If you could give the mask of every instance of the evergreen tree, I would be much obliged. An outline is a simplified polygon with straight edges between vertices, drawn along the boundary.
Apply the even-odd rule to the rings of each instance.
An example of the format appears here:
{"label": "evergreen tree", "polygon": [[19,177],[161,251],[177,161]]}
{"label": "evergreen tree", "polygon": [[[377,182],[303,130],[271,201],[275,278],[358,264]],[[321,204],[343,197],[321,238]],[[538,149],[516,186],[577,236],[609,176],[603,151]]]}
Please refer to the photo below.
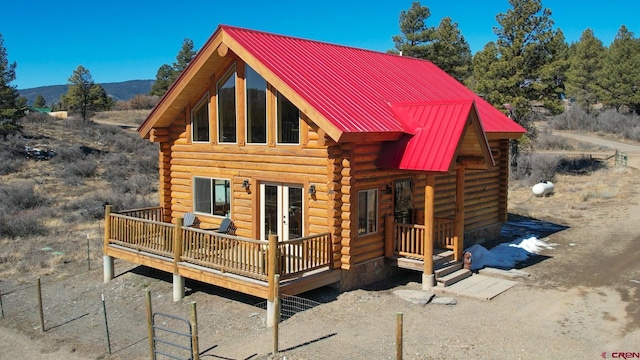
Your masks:
{"label": "evergreen tree", "polygon": [[[528,130],[527,137],[536,137],[536,130],[532,123],[536,114],[532,112],[531,101],[544,101],[544,106],[553,111],[558,111],[557,101],[558,92],[562,91],[564,76],[563,72],[566,67],[566,58],[568,50],[561,32],[553,29],[550,9],[542,9],[541,0],[508,0],[512,8],[505,13],[497,14],[496,19],[500,27],[493,27],[498,41],[489,44],[474,57],[473,65],[477,91],[495,106],[506,110],[512,118]],[[512,165],[517,161],[518,143],[512,142]]]}
{"label": "evergreen tree", "polygon": [[468,44],[458,28],[458,24],[453,22],[450,17],[444,17],[441,21],[434,34],[433,50],[431,52],[431,56],[430,60],[461,82],[471,76],[472,70],[472,57],[470,48]]}
{"label": "evergreen tree", "polygon": [[35,99],[34,102],[33,106],[37,108],[41,108],[46,106],[46,101],[44,97],[40,94],[38,94]]}
{"label": "evergreen tree", "polygon": [[618,110],[623,106],[627,106],[636,113],[640,114],[640,67],[640,40],[635,38],[633,33],[631,32],[623,25],[619,30],[614,40],[608,50],[598,80],[602,101]]}
{"label": "evergreen tree", "polygon": [[16,61],[10,64],[2,35],[0,33],[0,135],[5,136],[20,129],[16,121],[24,115],[24,110],[26,103],[21,99],[15,86],[9,84],[15,80]]}
{"label": "evergreen tree", "polygon": [[593,30],[587,28],[582,34],[580,40],[572,46],[569,58],[569,62],[570,66],[567,72],[567,89],[568,95],[575,98],[578,104],[589,113],[592,105],[598,102],[598,89],[597,84],[598,76],[601,72],[606,49],[598,38],[595,37]]}
{"label": "evergreen tree", "polygon": [[100,85],[95,84],[89,70],[79,65],[68,80],[68,90],[66,94],[62,96],[61,101],[68,110],[76,111],[80,113],[82,120],[86,122],[91,111],[109,110],[114,101],[108,97],[104,88]]}
{"label": "evergreen tree", "polygon": [[172,65],[164,64],[158,69],[156,76],[156,80],[152,86],[152,87],[148,95],[163,96],[169,88],[195,56],[196,52],[194,49],[193,41],[187,38],[184,38],[182,46],[176,57],[176,61]]}
{"label": "evergreen tree", "polygon": [[430,27],[425,24],[430,15],[430,10],[418,2],[413,2],[410,9],[401,11],[399,19],[399,26],[402,34],[391,37],[395,44],[395,49],[388,52],[429,60],[460,81],[466,80],[471,74],[472,58],[470,48],[460,31],[457,24],[448,17],[443,18],[438,27]]}
{"label": "evergreen tree", "polygon": [[395,50],[390,51],[396,53],[400,52],[403,56],[407,56],[425,59],[429,58],[429,46],[432,42],[435,29],[426,25],[425,22],[430,15],[430,11],[427,6],[423,6],[418,2],[413,2],[410,9],[401,11],[399,18],[399,26],[402,34],[393,36],[392,39],[395,44]]}

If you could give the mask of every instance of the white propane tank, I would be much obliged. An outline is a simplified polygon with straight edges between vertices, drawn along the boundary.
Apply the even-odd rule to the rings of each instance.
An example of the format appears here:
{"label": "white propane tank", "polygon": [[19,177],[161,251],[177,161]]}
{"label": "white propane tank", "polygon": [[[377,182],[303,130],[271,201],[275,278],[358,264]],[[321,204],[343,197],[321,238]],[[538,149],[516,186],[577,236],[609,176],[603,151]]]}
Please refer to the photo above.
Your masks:
{"label": "white propane tank", "polygon": [[551,182],[543,180],[532,187],[532,193],[537,196],[546,196],[554,192],[554,186]]}

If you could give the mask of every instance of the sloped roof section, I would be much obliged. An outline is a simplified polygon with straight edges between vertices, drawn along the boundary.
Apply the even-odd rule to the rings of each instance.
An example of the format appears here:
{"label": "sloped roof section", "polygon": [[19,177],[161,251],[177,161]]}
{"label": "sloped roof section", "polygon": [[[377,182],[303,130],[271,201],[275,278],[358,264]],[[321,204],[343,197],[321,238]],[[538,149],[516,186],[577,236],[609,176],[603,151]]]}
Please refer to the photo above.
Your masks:
{"label": "sloped roof section", "polygon": [[[383,168],[388,168],[434,172],[446,172],[452,169],[455,161],[458,148],[466,131],[473,131],[474,126],[482,127],[474,115],[476,108],[473,100],[463,100],[461,101],[397,104],[390,105],[392,110],[412,133],[403,136],[401,140],[394,142],[387,142],[382,150],[377,165]],[[485,160],[489,165],[493,165],[488,144],[483,132],[480,128],[478,133],[482,134],[482,139],[478,139],[485,155]]]}
{"label": "sloped roof section", "polygon": [[523,134],[524,129],[429,61],[263,32],[224,25],[220,25],[189,65],[168,91],[138,130],[143,137],[149,136],[150,129],[169,125],[202,90],[201,86],[209,81],[213,70],[222,63],[223,59],[216,49],[224,45],[251,66],[309,116],[336,141],[361,141],[371,135],[378,135],[377,140],[396,140],[406,133],[411,133],[405,122],[398,119],[388,104],[460,101],[474,101],[484,129],[487,133]]}
{"label": "sloped roof section", "polygon": [[492,132],[524,133],[524,129],[435,65],[429,61],[291,37],[222,25],[221,29],[248,51],[344,133],[371,132],[407,132],[389,107],[389,103],[429,102],[440,102],[456,100],[474,100],[485,131]]}

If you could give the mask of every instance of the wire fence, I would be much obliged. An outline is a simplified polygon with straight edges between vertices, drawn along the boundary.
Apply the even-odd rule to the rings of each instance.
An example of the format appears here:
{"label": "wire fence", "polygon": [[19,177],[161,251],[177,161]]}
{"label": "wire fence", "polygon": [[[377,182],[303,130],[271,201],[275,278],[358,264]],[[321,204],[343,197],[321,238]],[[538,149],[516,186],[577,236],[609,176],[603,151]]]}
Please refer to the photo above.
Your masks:
{"label": "wire fence", "polygon": [[[293,296],[282,296],[282,320],[278,328],[278,354],[272,354],[274,334],[273,329],[266,326],[266,303],[248,303],[197,291],[189,295],[191,299],[205,304],[198,307],[199,346],[201,359],[314,359],[343,358],[395,358],[395,313],[390,312],[382,318],[374,315],[354,318],[342,316],[350,309],[339,308],[337,303],[330,301],[322,303],[309,298]],[[78,277],[42,283],[42,308],[44,319],[44,337],[68,344],[80,353],[93,356],[113,351],[108,359],[136,359],[149,357],[147,318],[144,300],[144,287],[153,288],[153,310],[189,319],[189,310],[185,301],[176,303],[171,302],[170,283],[138,276],[132,282],[127,279],[114,280],[117,284],[100,284],[98,271],[94,271],[92,283],[80,283]],[[13,289],[0,289],[3,316],[0,325],[18,330],[29,335],[41,333],[36,282]],[[163,319],[156,324],[159,328],[173,329],[175,321]],[[106,290],[105,300],[110,336],[106,333],[104,312],[101,297]]]}

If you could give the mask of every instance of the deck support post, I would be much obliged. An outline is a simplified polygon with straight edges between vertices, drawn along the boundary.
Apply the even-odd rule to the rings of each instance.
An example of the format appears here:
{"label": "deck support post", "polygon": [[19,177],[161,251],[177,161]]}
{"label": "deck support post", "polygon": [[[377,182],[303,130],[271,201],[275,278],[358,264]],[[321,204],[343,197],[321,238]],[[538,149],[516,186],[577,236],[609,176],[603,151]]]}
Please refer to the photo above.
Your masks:
{"label": "deck support post", "polygon": [[465,166],[457,167],[456,174],[456,186],[455,209],[454,232],[454,237],[453,241],[454,249],[454,261],[462,261],[462,253],[464,245],[464,215],[465,209],[464,205],[465,201],[464,199],[465,191]]}
{"label": "deck support post", "polygon": [[185,292],[185,284],[184,277],[180,276],[178,270],[178,262],[180,262],[182,253],[182,232],[183,218],[177,218],[176,222],[173,247],[174,253],[173,286],[173,301],[177,302],[184,298]]}
{"label": "deck support post", "polygon": [[279,314],[275,313],[280,311],[276,307],[276,296],[278,292],[275,288],[280,285],[276,283],[276,275],[279,274],[278,267],[278,249],[277,245],[278,241],[278,237],[274,234],[270,234],[268,238],[269,243],[268,248],[267,272],[268,278],[267,316],[267,327],[273,327]]}
{"label": "deck support post", "polygon": [[435,174],[427,174],[425,188],[425,200],[424,213],[425,219],[424,223],[425,229],[424,241],[423,245],[424,253],[423,262],[424,264],[422,280],[422,288],[427,289],[435,286],[435,279],[433,263],[434,231],[434,208],[435,186]]}
{"label": "deck support post", "polygon": [[104,283],[107,283],[114,278],[114,258],[108,255],[103,255],[103,267],[104,279]]}
{"label": "deck support post", "polygon": [[103,248],[103,265],[104,283],[108,282],[114,278],[114,260],[112,256],[106,255],[109,243],[111,236],[111,223],[110,214],[112,210],[112,205],[105,205],[105,226]]}

